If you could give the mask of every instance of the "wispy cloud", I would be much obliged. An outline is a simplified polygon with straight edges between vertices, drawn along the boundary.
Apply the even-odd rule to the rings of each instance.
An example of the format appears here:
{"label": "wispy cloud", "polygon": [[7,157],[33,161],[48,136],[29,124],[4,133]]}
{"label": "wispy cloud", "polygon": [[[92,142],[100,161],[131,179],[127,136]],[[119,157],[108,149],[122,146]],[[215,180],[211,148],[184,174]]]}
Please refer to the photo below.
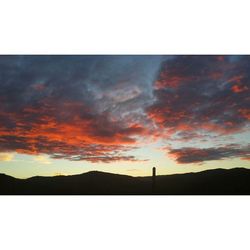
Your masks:
{"label": "wispy cloud", "polygon": [[38,162],[46,165],[51,164],[51,162],[48,158],[47,156],[41,155],[37,155],[39,156],[35,156],[34,159],[35,162]]}

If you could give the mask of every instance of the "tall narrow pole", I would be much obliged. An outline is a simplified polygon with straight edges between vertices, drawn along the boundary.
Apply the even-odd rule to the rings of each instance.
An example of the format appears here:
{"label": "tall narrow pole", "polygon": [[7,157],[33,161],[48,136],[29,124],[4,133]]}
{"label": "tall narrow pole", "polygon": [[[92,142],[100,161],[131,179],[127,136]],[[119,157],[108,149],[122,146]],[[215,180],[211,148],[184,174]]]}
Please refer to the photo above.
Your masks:
{"label": "tall narrow pole", "polygon": [[153,167],[152,170],[152,193],[155,193],[156,177],[156,167]]}

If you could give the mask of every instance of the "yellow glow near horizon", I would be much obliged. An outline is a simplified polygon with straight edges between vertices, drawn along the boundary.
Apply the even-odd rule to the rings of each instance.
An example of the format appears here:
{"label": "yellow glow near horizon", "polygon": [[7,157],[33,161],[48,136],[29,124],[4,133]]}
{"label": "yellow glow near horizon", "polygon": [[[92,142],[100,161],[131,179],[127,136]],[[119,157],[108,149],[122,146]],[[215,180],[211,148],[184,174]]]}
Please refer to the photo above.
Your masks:
{"label": "yellow glow near horizon", "polygon": [[152,149],[152,155],[148,161],[130,162],[125,161],[109,163],[91,163],[84,161],[77,162],[65,160],[59,160],[51,159],[46,156],[37,157],[21,154],[17,154],[11,158],[7,157],[8,161],[0,161],[0,173],[4,173],[17,178],[27,178],[38,175],[43,176],[70,175],[79,174],[91,171],[98,171],[135,176],[150,176],[152,172],[152,167],[157,167],[157,175],[166,175],[193,172],[197,172],[210,169],[221,168],[228,169],[238,167],[250,168],[249,161],[245,161],[238,158],[228,160],[212,161],[206,162],[202,164],[177,164],[174,160],[169,158],[161,151]]}

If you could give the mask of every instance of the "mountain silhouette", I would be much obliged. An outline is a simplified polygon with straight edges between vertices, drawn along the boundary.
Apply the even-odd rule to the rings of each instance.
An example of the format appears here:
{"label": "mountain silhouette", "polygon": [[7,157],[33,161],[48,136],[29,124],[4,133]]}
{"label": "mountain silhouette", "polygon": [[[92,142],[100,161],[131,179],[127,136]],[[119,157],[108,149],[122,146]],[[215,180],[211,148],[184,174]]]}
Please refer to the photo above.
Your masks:
{"label": "mountain silhouette", "polygon": [[100,195],[104,194],[111,195],[116,195],[120,194],[125,195],[155,194],[164,195],[238,195],[250,195],[250,170],[243,168],[235,168],[230,170],[220,169],[208,170],[196,173],[192,173],[168,175],[160,175],[155,177],[154,193],[152,193],[152,177],[134,177],[126,175],[113,174],[104,172],[94,171],[77,175],[65,176],[43,177],[38,176],[25,179],[18,179],[4,174],[0,174],[0,194],[13,195],[21,194],[30,195],[91,195]]}

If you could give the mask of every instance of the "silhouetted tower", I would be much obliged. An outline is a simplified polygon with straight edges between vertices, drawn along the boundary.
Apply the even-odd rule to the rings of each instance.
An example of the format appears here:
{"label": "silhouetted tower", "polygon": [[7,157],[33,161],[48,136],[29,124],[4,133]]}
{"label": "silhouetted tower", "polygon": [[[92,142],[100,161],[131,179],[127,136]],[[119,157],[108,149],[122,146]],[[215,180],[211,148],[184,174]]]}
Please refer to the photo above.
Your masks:
{"label": "silhouetted tower", "polygon": [[153,167],[152,170],[152,193],[155,193],[156,177],[156,167]]}

